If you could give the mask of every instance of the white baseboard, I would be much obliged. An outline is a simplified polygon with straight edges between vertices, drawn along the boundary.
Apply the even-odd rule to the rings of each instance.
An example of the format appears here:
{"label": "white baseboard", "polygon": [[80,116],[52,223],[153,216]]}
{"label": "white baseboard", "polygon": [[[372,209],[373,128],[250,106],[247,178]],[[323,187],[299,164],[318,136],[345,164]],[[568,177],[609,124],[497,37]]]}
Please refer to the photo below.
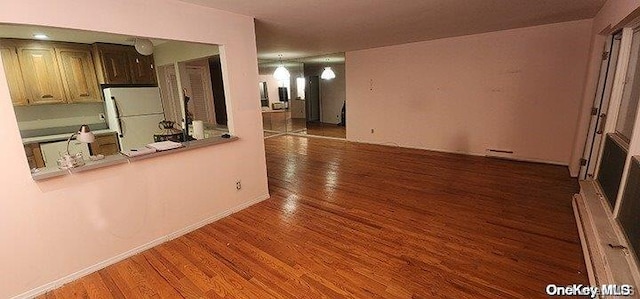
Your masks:
{"label": "white baseboard", "polygon": [[151,248],[186,234],[246,208],[250,206],[270,198],[270,194],[264,194],[250,201],[234,207],[200,221],[139,246],[108,259],[86,268],[56,280],[13,297],[13,299],[32,298],[43,294],[51,290],[58,288],[63,285],[102,269]]}
{"label": "white baseboard", "polygon": [[475,156],[485,157],[489,158],[509,160],[525,162],[538,163],[554,165],[563,166],[568,166],[568,163],[564,162],[553,161],[547,160],[537,159],[517,156],[505,157],[489,156],[484,153],[477,153],[465,151],[459,151],[442,149],[438,149],[423,147],[404,145],[400,145],[396,143],[390,142],[381,143],[361,141],[359,140],[348,140],[346,141],[357,143],[369,144],[396,147],[414,149],[431,151],[445,153],[457,154]]}

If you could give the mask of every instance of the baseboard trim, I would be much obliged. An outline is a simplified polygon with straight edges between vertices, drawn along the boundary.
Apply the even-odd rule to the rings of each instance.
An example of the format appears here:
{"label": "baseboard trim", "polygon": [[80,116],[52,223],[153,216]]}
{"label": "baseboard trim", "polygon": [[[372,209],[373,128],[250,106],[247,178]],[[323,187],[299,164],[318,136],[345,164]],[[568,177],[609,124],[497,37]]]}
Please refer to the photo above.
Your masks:
{"label": "baseboard trim", "polygon": [[151,248],[179,237],[242,210],[270,198],[270,194],[263,194],[250,201],[234,207],[185,227],[127,251],[88,267],[61,278],[28,291],[13,297],[13,299],[32,298],[44,294],[49,291],[60,287],[68,283],[95,272]]}
{"label": "baseboard trim", "polygon": [[545,164],[563,166],[568,167],[568,163],[555,161],[546,160],[530,158],[515,156],[509,157],[505,157],[489,156],[484,153],[476,153],[463,151],[459,151],[440,149],[429,148],[414,146],[404,145],[400,145],[396,143],[391,142],[381,143],[360,141],[358,140],[348,140],[346,140],[350,142],[368,144],[386,146],[413,149],[423,150],[444,153],[459,154],[464,155],[484,157],[495,159],[499,159],[515,161],[524,162]]}
{"label": "baseboard trim", "polygon": [[347,141],[346,138],[333,137],[329,136],[313,135],[300,133],[298,132],[288,132],[287,135],[302,137],[317,138],[327,139],[334,140],[343,141]]}

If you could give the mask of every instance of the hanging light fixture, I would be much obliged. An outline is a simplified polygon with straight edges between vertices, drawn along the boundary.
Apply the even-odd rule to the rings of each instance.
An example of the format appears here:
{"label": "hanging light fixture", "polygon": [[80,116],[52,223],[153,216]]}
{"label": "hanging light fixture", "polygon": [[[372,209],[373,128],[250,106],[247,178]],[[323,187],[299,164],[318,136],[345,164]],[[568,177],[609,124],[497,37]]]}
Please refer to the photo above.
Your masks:
{"label": "hanging light fixture", "polygon": [[285,68],[282,62],[282,55],[279,55],[280,65],[281,66],[278,66],[274,72],[273,76],[274,76],[276,80],[281,81],[287,81],[290,79],[290,75],[289,71]]}
{"label": "hanging light fixture", "polygon": [[332,67],[325,67],[321,75],[321,79],[328,80],[330,80],[336,77],[335,73],[334,72],[331,68]]}
{"label": "hanging light fixture", "polygon": [[[325,67],[320,77],[324,80],[330,80],[336,77],[335,73],[334,72],[331,68],[332,67]],[[329,58],[326,58],[326,63],[329,64]]]}
{"label": "hanging light fixture", "polygon": [[134,42],[134,47],[137,52],[143,55],[147,56],[152,54],[153,52],[153,44],[150,39],[140,38],[136,38]]}

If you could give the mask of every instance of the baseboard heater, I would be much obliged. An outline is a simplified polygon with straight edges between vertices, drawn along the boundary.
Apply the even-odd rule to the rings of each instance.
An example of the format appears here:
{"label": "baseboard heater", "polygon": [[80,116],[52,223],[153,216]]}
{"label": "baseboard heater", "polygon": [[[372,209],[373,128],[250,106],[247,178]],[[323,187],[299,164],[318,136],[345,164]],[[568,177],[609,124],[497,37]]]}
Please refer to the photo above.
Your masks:
{"label": "baseboard heater", "polygon": [[490,157],[498,158],[513,159],[513,154],[515,153],[511,150],[497,149],[486,149],[485,156]]}

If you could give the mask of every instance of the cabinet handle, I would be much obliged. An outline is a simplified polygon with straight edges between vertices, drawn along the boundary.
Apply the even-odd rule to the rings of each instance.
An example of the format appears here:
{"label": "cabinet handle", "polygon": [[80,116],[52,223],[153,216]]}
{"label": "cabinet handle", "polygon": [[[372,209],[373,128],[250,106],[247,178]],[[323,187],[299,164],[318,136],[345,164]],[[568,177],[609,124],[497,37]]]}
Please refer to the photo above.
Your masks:
{"label": "cabinet handle", "polygon": [[42,98],[53,98],[53,96],[48,94],[44,95],[43,94]]}
{"label": "cabinet handle", "polygon": [[78,96],[83,97],[87,97],[90,95],[87,93],[83,93],[85,94],[81,94]]}

